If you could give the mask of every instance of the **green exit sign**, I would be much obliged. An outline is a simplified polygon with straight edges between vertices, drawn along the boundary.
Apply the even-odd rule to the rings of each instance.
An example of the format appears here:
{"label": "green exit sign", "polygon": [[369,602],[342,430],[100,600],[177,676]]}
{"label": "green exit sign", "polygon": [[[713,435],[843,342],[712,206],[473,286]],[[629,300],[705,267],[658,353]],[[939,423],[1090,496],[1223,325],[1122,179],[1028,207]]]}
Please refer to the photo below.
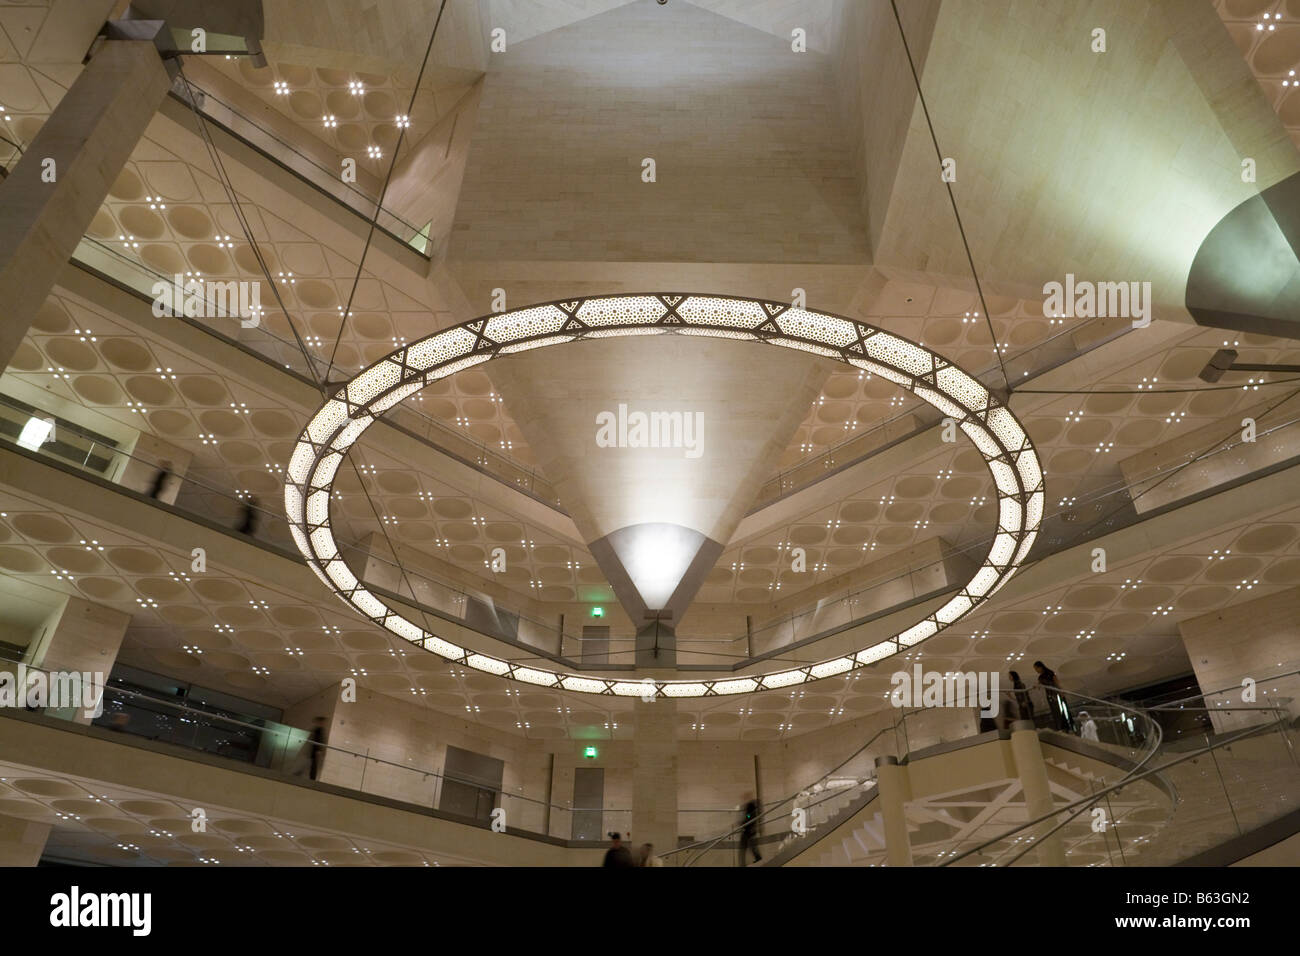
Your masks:
{"label": "green exit sign", "polygon": [[598,754],[596,746],[587,746],[584,750],[584,757],[589,758],[596,758]]}
{"label": "green exit sign", "polygon": [[596,618],[602,618],[604,613],[603,608],[599,606],[596,606],[591,608],[591,617]]}

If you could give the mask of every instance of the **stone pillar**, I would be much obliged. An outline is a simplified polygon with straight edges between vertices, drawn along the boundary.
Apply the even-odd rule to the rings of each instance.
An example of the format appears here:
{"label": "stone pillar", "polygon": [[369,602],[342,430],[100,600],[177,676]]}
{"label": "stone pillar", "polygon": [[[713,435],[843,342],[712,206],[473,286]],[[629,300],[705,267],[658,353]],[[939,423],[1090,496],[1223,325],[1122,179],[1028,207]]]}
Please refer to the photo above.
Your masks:
{"label": "stone pillar", "polygon": [[910,797],[910,782],[907,768],[899,764],[897,758],[892,756],[876,757],[877,785],[885,835],[887,865],[893,867],[912,866],[913,862],[904,806]]}
{"label": "stone pillar", "polygon": [[[0,301],[5,304],[4,322],[0,323],[0,369],[7,366],[48,295],[156,111],[171,82],[155,45],[147,40],[107,40],[82,71],[8,177],[0,183]],[[52,159],[54,181],[49,182],[50,163]]]}
{"label": "stone pillar", "polygon": [[648,703],[638,700],[634,704],[635,723],[631,839],[631,848],[635,859],[642,844],[652,842],[658,855],[676,848],[678,815],[677,778],[676,701],[658,699]]}
{"label": "stone pillar", "polygon": [[[1011,743],[1012,755],[1025,797],[1028,819],[1035,819],[1052,810],[1054,805],[1051,793],[1046,764],[1043,758],[1037,731],[1032,721],[1016,721],[1012,726]],[[1036,849],[1040,866],[1066,866],[1063,845],[1058,834],[1041,841]],[[1040,825],[1035,832],[1037,839],[1061,821],[1052,818]]]}
{"label": "stone pillar", "polygon": [[0,816],[0,867],[35,867],[44,851],[45,845],[52,828],[50,824],[41,823],[8,816]]}
{"label": "stone pillar", "polygon": [[[37,636],[29,645],[24,655],[23,664],[49,671],[64,671],[94,674],[96,680],[105,680],[112,669],[131,615],[68,595],[60,607],[47,618]],[[93,720],[82,707],[55,710],[51,708],[49,712],[68,717],[78,723],[89,724]]]}

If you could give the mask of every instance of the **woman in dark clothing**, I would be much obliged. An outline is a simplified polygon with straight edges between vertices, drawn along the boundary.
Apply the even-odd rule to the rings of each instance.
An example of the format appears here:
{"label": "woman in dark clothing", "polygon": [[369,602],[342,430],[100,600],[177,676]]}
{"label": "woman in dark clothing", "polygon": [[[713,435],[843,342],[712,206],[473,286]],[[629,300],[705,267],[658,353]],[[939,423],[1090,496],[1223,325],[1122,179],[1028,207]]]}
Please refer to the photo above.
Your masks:
{"label": "woman in dark clothing", "polygon": [[172,474],[170,461],[164,461],[156,475],[149,491],[149,498],[159,500]]}
{"label": "woman in dark clothing", "polygon": [[603,862],[603,867],[630,868],[635,865],[628,849],[622,845],[620,833],[615,832],[610,834],[612,845],[605,855]]}
{"label": "woman in dark clothing", "polygon": [[1018,720],[1033,720],[1033,703],[1022,680],[1016,671],[1010,671],[1009,675],[1011,679],[1018,713]]}
{"label": "woman in dark clothing", "polygon": [[309,737],[308,744],[310,748],[310,758],[311,762],[310,779],[319,780],[319,774],[324,755],[325,729],[325,717],[315,717],[313,729]]}
{"label": "woman in dark clothing", "polygon": [[760,811],[759,804],[753,794],[748,794],[743,810],[743,825],[741,830],[739,852],[741,865],[745,865],[747,852],[753,854],[754,862],[761,862],[762,858],[757,848],[757,828]]}
{"label": "woman in dark clothing", "polygon": [[1038,676],[1038,685],[1044,688],[1048,709],[1052,716],[1054,729],[1066,731],[1070,730],[1068,713],[1063,699],[1058,692],[1060,685],[1055,672],[1048,668],[1040,661],[1035,661],[1033,666]]}
{"label": "woman in dark clothing", "polygon": [[255,535],[258,522],[258,500],[251,495],[247,500],[244,505],[241,523],[238,529],[239,532],[251,536]]}

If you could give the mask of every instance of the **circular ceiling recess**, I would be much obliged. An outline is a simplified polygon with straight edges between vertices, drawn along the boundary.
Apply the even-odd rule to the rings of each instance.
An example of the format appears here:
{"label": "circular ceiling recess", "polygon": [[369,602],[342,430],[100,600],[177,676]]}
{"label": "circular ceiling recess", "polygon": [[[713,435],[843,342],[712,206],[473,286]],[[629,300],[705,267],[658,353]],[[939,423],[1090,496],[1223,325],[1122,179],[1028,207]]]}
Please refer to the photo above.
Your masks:
{"label": "circular ceiling recess", "polygon": [[[285,505],[293,537],[311,569],[329,588],[369,620],[397,636],[459,665],[527,684],[582,693],[628,697],[690,698],[732,695],[789,687],[841,675],[881,661],[954,625],[1003,586],[1026,557],[1036,537],[1044,509],[1043,476],[1037,455],[1019,419],[976,379],[930,349],[859,321],[770,301],[684,293],[664,293],[575,298],[485,316],[438,332],[398,349],[360,372],[322,405],[299,436],[286,472]],[[984,459],[998,490],[998,522],[989,551],[975,574],[950,600],[918,622],[888,638],[849,654],[778,672],[697,680],[617,679],[526,666],[464,648],[412,622],[370,592],[345,563],[330,526],[330,500],[336,474],[346,454],[378,416],[431,383],[504,355],[588,339],[657,334],[693,335],[760,343],[807,352],[859,368],[908,390],[954,420]]]}

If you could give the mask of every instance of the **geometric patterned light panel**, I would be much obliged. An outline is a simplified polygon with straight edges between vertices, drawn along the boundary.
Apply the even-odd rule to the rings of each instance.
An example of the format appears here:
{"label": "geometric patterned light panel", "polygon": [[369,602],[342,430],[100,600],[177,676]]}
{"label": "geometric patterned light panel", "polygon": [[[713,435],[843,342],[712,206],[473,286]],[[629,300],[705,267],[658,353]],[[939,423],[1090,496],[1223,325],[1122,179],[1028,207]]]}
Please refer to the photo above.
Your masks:
{"label": "geometric patterned light panel", "polygon": [[[1016,416],[975,378],[928,348],[856,320],[768,301],[727,296],[663,293],[574,298],[489,315],[437,332],[399,349],[357,374],[320,407],[302,431],[287,468],[285,506],[293,537],[308,565],[328,587],[363,616],[401,638],[461,666],[527,684],[583,693],[632,697],[684,698],[735,695],[794,686],[841,675],[886,659],[956,624],[1005,585],[1031,549],[1042,518],[1045,496],[1042,471],[1035,450]],[[888,638],[847,655],[777,672],[695,680],[625,679],[563,672],[507,661],[457,645],[405,617],[367,589],[343,560],[329,523],[334,478],[345,455],[377,417],[431,383],[500,356],[587,339],[661,333],[751,341],[808,352],[862,369],[905,388],[953,419],[983,457],[998,491],[998,523],[989,552],[972,578],[942,607]]]}

